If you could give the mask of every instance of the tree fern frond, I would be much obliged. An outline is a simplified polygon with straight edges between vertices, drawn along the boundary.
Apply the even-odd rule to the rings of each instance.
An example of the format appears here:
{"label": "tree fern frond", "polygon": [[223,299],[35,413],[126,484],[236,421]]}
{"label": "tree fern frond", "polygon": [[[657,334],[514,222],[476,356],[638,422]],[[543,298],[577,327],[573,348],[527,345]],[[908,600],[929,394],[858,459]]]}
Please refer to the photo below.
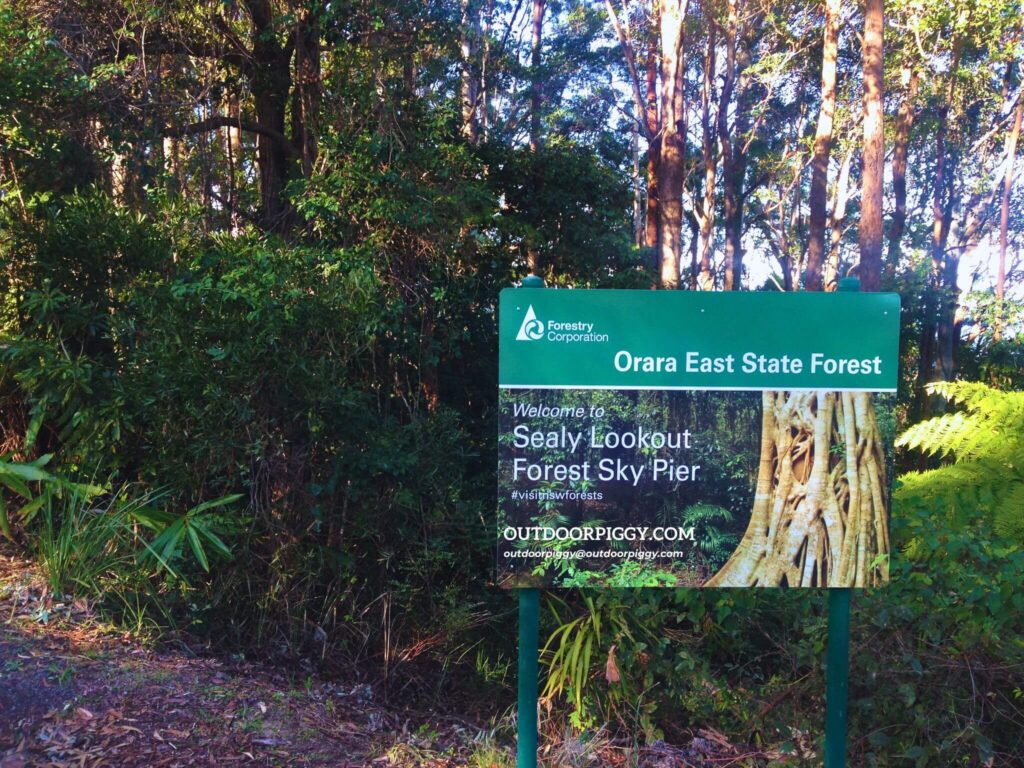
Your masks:
{"label": "tree fern frond", "polygon": [[963,410],[933,418],[912,426],[899,437],[898,446],[919,450],[930,455],[953,459],[952,463],[927,472],[910,472],[902,476],[896,499],[903,504],[924,505],[943,510],[946,514],[969,515],[978,512],[990,516],[998,534],[1024,542],[1024,392],[1003,392],[976,382],[944,382],[929,386],[929,391],[960,405]]}
{"label": "tree fern frond", "polygon": [[994,506],[994,523],[997,533],[1008,538],[1024,540],[1024,482],[1018,482],[1000,494]]}

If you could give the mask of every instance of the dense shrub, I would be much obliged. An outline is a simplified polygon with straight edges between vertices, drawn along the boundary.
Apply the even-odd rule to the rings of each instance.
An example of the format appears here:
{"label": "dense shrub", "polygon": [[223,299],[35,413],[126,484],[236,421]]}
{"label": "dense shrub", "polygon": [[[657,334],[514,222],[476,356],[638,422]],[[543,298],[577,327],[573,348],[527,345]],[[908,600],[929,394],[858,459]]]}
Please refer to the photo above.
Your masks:
{"label": "dense shrub", "polygon": [[215,527],[235,559],[184,560],[176,565],[189,588],[165,591],[174,617],[194,632],[216,633],[218,642],[292,655],[336,649],[340,659],[367,653],[391,666],[396,647],[414,647],[404,658],[462,648],[465,626],[480,625],[492,560],[494,370],[496,294],[512,281],[512,258],[527,229],[548,242],[548,252],[596,284],[623,276],[592,269],[602,251],[621,249],[624,274],[644,283],[614,208],[625,199],[623,180],[600,169],[591,155],[570,147],[546,154],[546,168],[583,177],[602,218],[584,222],[568,207],[553,220],[525,223],[529,214],[496,204],[521,178],[481,172],[481,160],[425,119],[418,135],[354,134],[323,142],[334,163],[292,192],[311,239],[291,242],[256,235],[206,235],[183,203],[158,199],[150,217],[130,213],[99,191],[38,202],[10,222],[12,237],[4,248],[10,316],[2,341],[3,381],[28,414],[24,454],[54,453],[67,474],[160,496],[162,507],[178,514],[210,500],[242,493],[241,503],[216,511]]}

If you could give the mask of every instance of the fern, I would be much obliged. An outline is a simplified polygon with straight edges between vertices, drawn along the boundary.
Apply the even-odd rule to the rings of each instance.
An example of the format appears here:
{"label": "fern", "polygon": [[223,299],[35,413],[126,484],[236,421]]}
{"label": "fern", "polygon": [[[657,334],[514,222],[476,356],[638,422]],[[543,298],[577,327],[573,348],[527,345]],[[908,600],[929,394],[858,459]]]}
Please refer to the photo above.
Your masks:
{"label": "fern", "polygon": [[906,473],[895,498],[901,503],[943,507],[949,513],[978,511],[989,516],[998,534],[1024,542],[1024,396],[1024,392],[1004,392],[976,382],[943,382],[929,386],[930,392],[941,396],[963,409],[930,419],[910,427],[898,439],[897,446],[919,450],[928,455],[949,459],[950,463],[931,471]]}
{"label": "fern", "polygon": [[728,509],[705,503],[698,503],[685,509],[682,516],[682,525],[694,527],[699,547],[714,570],[723,565],[738,543],[738,538],[735,533],[722,530],[722,526],[729,526],[733,521],[733,515]]}

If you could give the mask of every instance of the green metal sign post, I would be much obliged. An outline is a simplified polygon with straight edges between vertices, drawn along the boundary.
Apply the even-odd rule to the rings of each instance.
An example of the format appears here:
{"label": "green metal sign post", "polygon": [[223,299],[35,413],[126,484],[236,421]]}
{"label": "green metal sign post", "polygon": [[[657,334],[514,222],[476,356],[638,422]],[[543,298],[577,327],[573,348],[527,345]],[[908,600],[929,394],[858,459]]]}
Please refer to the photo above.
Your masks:
{"label": "green metal sign post", "polygon": [[826,707],[825,768],[844,768],[846,761],[847,717],[848,711],[849,640],[851,588],[833,588],[828,591],[829,600],[828,619],[828,639],[826,669]]}
{"label": "green metal sign post", "polygon": [[[519,589],[518,695],[517,712],[517,768],[537,768],[538,735],[537,717],[539,694],[539,630],[540,590],[535,588]],[[522,287],[543,288],[545,284],[540,277],[530,275],[522,281]]]}
{"label": "green metal sign post", "polygon": [[539,620],[540,590],[535,588],[519,589],[518,703],[517,718],[518,727],[517,750],[517,768],[537,768],[538,733],[537,717],[538,703],[538,692]]}
{"label": "green metal sign post", "polygon": [[[826,658],[826,705],[825,768],[845,768],[847,738],[850,616],[852,590],[847,587],[829,589],[827,660]],[[839,292],[859,292],[860,286],[858,278],[846,278],[839,281]]]}

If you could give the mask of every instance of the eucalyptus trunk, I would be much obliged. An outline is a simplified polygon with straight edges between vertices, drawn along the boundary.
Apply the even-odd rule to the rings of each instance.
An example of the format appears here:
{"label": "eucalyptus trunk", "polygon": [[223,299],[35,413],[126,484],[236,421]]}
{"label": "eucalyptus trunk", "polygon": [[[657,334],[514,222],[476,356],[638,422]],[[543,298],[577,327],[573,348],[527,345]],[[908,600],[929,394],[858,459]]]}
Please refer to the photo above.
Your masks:
{"label": "eucalyptus trunk", "polygon": [[662,51],[661,64],[661,148],[658,167],[660,276],[662,288],[677,289],[680,283],[681,243],[683,213],[682,196],[685,174],[684,163],[686,124],[684,97],[684,23],[687,11],[687,0],[661,0],[660,17]]}
{"label": "eucalyptus trunk", "polygon": [[828,172],[833,136],[834,117],[836,104],[836,87],[840,6],[839,0],[827,0],[825,7],[825,19],[821,71],[821,99],[814,142],[809,204],[810,208],[806,279],[807,290],[820,291],[823,287],[823,267],[827,252],[826,243]]}
{"label": "eucalyptus trunk", "polygon": [[883,121],[884,87],[883,35],[884,8],[883,0],[866,0],[862,57],[864,82],[863,153],[861,205],[859,232],[860,259],[859,274],[863,291],[879,291],[881,286],[883,223],[884,132]]}

